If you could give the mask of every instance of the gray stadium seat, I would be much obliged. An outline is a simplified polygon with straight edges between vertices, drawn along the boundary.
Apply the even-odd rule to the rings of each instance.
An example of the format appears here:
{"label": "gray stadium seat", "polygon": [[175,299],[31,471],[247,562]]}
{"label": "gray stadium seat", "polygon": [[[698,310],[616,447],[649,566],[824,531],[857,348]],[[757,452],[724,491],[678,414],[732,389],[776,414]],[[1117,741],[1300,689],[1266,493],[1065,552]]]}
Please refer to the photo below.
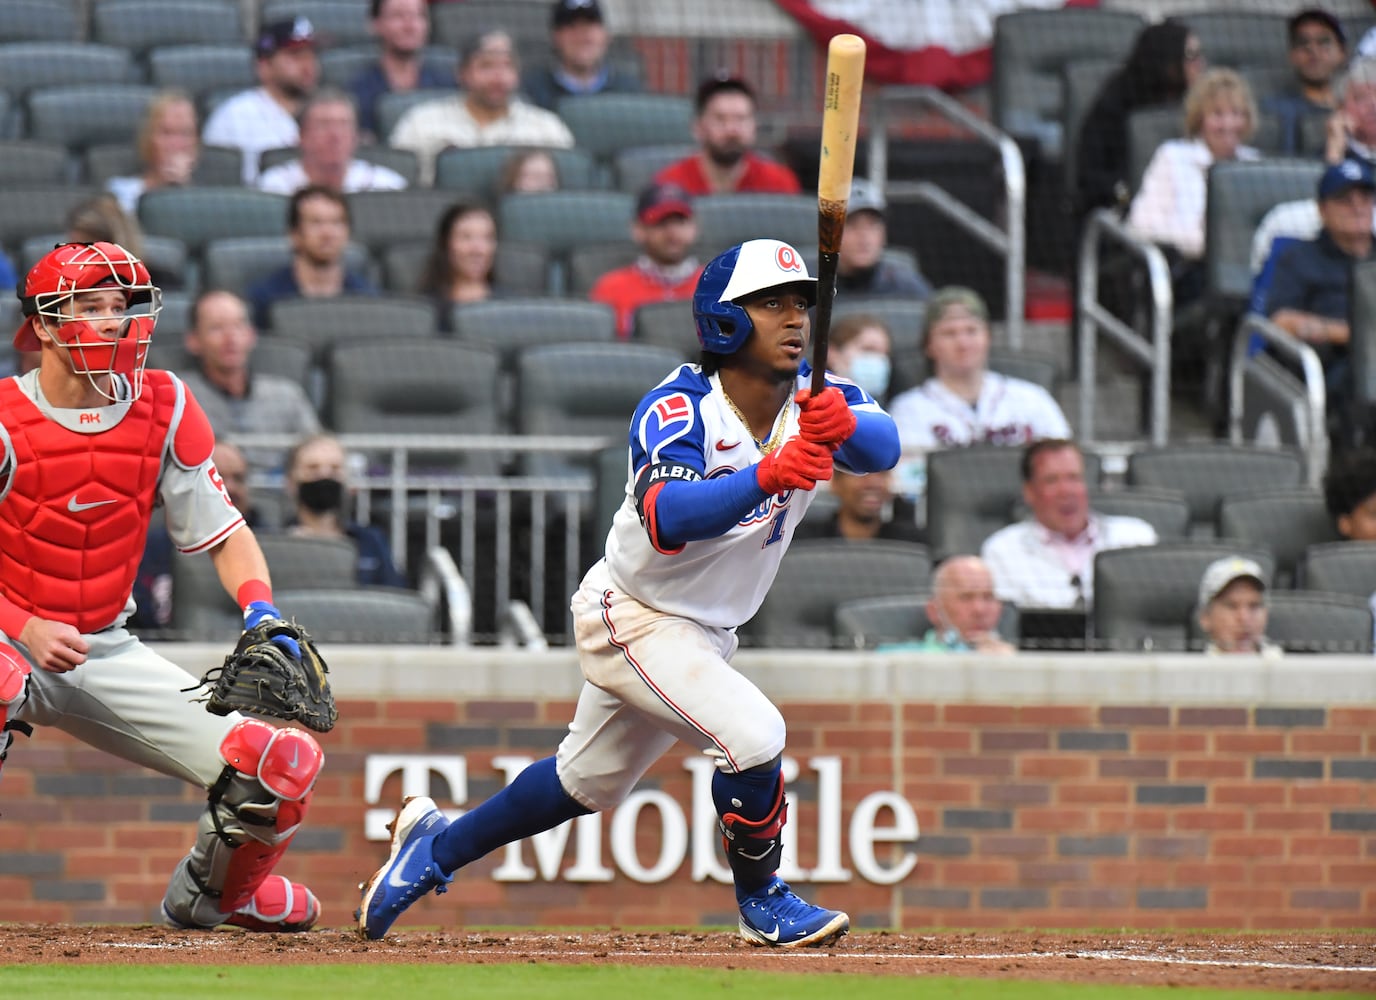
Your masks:
{"label": "gray stadium seat", "polygon": [[61,184],[69,180],[69,160],[66,148],[60,144],[30,140],[0,141],[0,184],[8,185],[31,184]]}
{"label": "gray stadium seat", "polygon": [[1359,596],[1311,591],[1272,590],[1268,596],[1269,610],[1267,636],[1291,652],[1371,654],[1372,649],[1373,617],[1369,601]]}
{"label": "gray stadium seat", "polygon": [[342,295],[328,298],[301,298],[278,300],[269,309],[271,333],[286,335],[312,348],[318,357],[325,357],[336,345],[353,340],[384,340],[398,338],[424,338],[438,335],[434,306],[426,299],[403,296]]}
{"label": "gray stadium seat", "polygon": [[1256,441],[1264,431],[1268,441],[1273,439],[1283,446],[1295,448],[1314,440],[1328,431],[1321,420],[1319,427],[1312,427],[1307,392],[1303,381],[1281,362],[1266,353],[1259,353],[1246,360],[1243,370],[1243,384],[1241,421],[1242,441]]}
{"label": "gray stadium seat", "polygon": [[1134,13],[1088,8],[1064,8],[1045,11],[1025,10],[999,15],[994,25],[992,106],[994,123],[1011,135],[1034,138],[1040,142],[1042,154],[1049,159],[1062,160],[1062,117],[1064,102],[1060,71],[1067,62],[1088,54],[1122,61],[1145,22]]}
{"label": "gray stadium seat", "polygon": [[0,7],[0,42],[56,41],[63,42],[77,42],[80,33],[76,10],[71,6],[46,0],[6,0]]}
{"label": "gray stadium seat", "polygon": [[[651,345],[624,343],[570,343],[534,346],[520,352],[517,360],[515,430],[522,434],[600,436],[624,443],[631,415],[642,398],[682,362],[674,351]],[[531,454],[524,456],[520,466],[527,475],[564,475],[591,470],[595,456],[581,457]]]}
{"label": "gray stadium seat", "polygon": [[611,271],[633,263],[639,254],[639,248],[627,238],[619,242],[593,244],[575,249],[568,254],[567,262],[568,282],[568,293],[575,297],[585,297],[599,278]]}
{"label": "gray stadium seat", "polygon": [[[202,254],[205,287],[229,290],[243,296],[252,284],[267,274],[288,265],[291,260],[291,248],[286,236],[269,235],[234,237],[212,240],[203,247]],[[370,260],[366,247],[352,241],[345,250],[345,265],[354,270],[365,270],[369,265]]]}
{"label": "gray stadium seat", "polygon": [[[138,150],[133,142],[94,144],[85,150],[83,161],[87,182],[102,186],[112,177],[138,175],[142,168]],[[236,148],[216,146],[201,146],[192,178],[193,186],[216,187],[234,187],[240,185],[242,176],[242,152]]]}
{"label": "gray stadium seat", "polygon": [[272,374],[287,378],[299,385],[308,386],[311,380],[312,366],[312,351],[309,345],[301,343],[286,335],[259,337],[252,354],[252,367],[255,373]]}
{"label": "gray stadium seat", "polygon": [[1195,615],[1200,579],[1206,567],[1216,559],[1237,555],[1255,559],[1270,576],[1275,562],[1266,550],[1198,540],[1101,551],[1094,558],[1093,636],[1098,649],[1122,651],[1153,649],[1160,651],[1183,651],[1188,647],[1189,619]]}
{"label": "gray stadium seat", "polygon": [[1183,491],[1189,503],[1195,532],[1212,536],[1217,520],[1220,501],[1228,496],[1249,494],[1261,490],[1302,485],[1303,464],[1295,452],[1218,443],[1171,445],[1140,450],[1129,456],[1126,478],[1128,485],[1170,488]]}
{"label": "gray stadium seat", "polygon": [[211,559],[205,553],[185,554],[174,550],[172,557],[172,610],[169,628],[183,640],[234,643],[243,630],[243,614],[234,599],[223,588]]}
{"label": "gray stadium seat", "polygon": [[[451,147],[440,152],[436,159],[434,187],[455,191],[456,201],[460,191],[493,204],[501,195],[498,186],[504,166],[523,147],[509,146],[486,146],[466,148]],[[597,167],[589,153],[580,149],[551,149],[546,150],[554,159],[559,177],[560,190],[585,190],[603,187]]]}
{"label": "gray stadium seat", "polygon": [[599,191],[557,191],[553,192],[507,195],[501,199],[498,212],[498,231],[503,239],[542,244],[556,257],[588,244],[613,242],[628,238],[634,207],[634,197],[623,192]]}
{"label": "gray stadium seat", "polygon": [[1183,108],[1176,106],[1153,106],[1134,111],[1128,115],[1128,185],[1134,194],[1140,190],[1143,176],[1157,148],[1164,142],[1184,135],[1184,119]]}
{"label": "gray stadium seat", "polygon": [[1376,593],[1376,542],[1343,541],[1312,544],[1306,548],[1299,573],[1299,582],[1305,589],[1347,594],[1366,598]]}
{"label": "gray stadium seat", "polygon": [[1187,537],[1190,520],[1190,509],[1184,494],[1178,490],[1138,487],[1111,491],[1095,492],[1091,494],[1091,507],[1104,515],[1137,517],[1149,523],[1156,531],[1158,539],[1164,542],[1182,540]]}
{"label": "gray stadium seat", "polygon": [[598,303],[533,298],[521,299],[491,299],[457,307],[454,316],[454,333],[460,341],[498,351],[502,356],[504,369],[515,372],[517,355],[528,348],[540,345],[579,342],[609,342],[615,339],[614,314],[610,307]]}
{"label": "gray stadium seat", "polygon": [[1224,498],[1219,505],[1218,534],[1221,539],[1238,539],[1270,550],[1276,559],[1277,578],[1274,582],[1277,587],[1292,587],[1306,548],[1311,545],[1341,540],[1327,510],[1322,493],[1316,489],[1299,487],[1288,489],[1258,490]]}
{"label": "gray stadium seat", "polygon": [[197,98],[217,90],[247,89],[257,85],[253,48],[241,41],[227,42],[220,44],[194,44],[161,46],[150,51],[147,57],[151,81],[159,87],[180,89]]}
{"label": "gray stadium seat", "polygon": [[925,300],[905,297],[874,297],[839,294],[833,305],[833,322],[843,317],[857,313],[865,313],[876,317],[888,328],[891,339],[891,350],[895,359],[905,356],[921,358],[922,329],[925,321]]}
{"label": "gray stadium seat", "polygon": [[1074,198],[1078,190],[1076,169],[1081,128],[1090,109],[1110,77],[1121,64],[1121,60],[1094,56],[1072,59],[1064,64],[1061,71],[1062,83],[1062,129],[1063,145],[1062,170],[1063,190],[1068,197]]}
{"label": "gray stadium seat", "polygon": [[259,537],[259,544],[268,565],[275,591],[357,587],[358,548],[350,538],[338,539],[286,534]]}
{"label": "gray stadium seat", "polygon": [[1052,356],[1026,351],[990,350],[987,366],[992,370],[1001,374],[1034,383],[1050,392],[1054,393],[1058,385],[1061,371],[1060,366]]}
{"label": "gray stadium seat", "polygon": [[29,136],[34,139],[61,144],[74,152],[93,144],[111,142],[132,142],[138,133],[149,103],[158,92],[154,87],[136,84],[80,84],[72,86],[43,87],[30,91],[26,100],[26,112]]}
{"label": "gray stadium seat", "polygon": [[833,624],[836,608],[845,601],[870,597],[912,595],[928,589],[932,562],[926,546],[910,542],[821,539],[795,542],[783,557],[778,575],[757,615],[739,630],[743,642],[778,648],[828,649],[833,645]]}
{"label": "gray stadium seat", "polygon": [[244,38],[237,4],[208,0],[102,0],[93,6],[92,37],[95,42],[126,49],[140,57],[154,47],[183,44],[221,44]]}
{"label": "gray stadium seat", "polygon": [[817,201],[814,196],[746,193],[702,196],[694,200],[694,212],[698,227],[698,243],[704,259],[708,259],[736,244],[758,238],[778,239],[796,246],[817,240]]}
{"label": "gray stadium seat", "polygon": [[457,49],[479,31],[499,26],[510,32],[519,46],[522,42],[548,45],[549,15],[545,4],[513,3],[508,0],[466,0],[462,3],[436,3],[431,13],[431,43]]}
{"label": "gray stadium seat", "polygon": [[289,20],[303,16],[310,21],[316,33],[322,40],[322,47],[344,46],[370,42],[375,39],[370,30],[369,5],[368,0],[264,0],[260,23],[266,23],[276,20]]}
{"label": "gray stadium seat", "polygon": [[558,102],[557,111],[575,137],[577,147],[587,151],[596,159],[609,165],[619,151],[634,146],[682,144],[692,142],[694,113],[692,101],[686,97],[668,94],[640,93],[605,93],[565,97]]}
{"label": "gray stadium seat", "polygon": [[89,187],[67,185],[52,185],[0,186],[0,246],[18,248],[26,238],[38,235],[65,231],[67,214],[77,205],[99,192]]}
{"label": "gray stadium seat", "polygon": [[1351,383],[1352,393],[1351,424],[1354,440],[1370,444],[1376,428],[1376,262],[1353,262],[1351,285],[1349,363],[1352,375]]}
{"label": "gray stadium seat", "polygon": [[636,195],[651,183],[658,172],[669,165],[697,153],[697,146],[689,142],[654,145],[637,144],[620,150],[612,157],[612,169],[617,189]]}
{"label": "gray stadium seat", "polygon": [[[887,597],[865,598],[845,601],[836,607],[833,628],[836,644],[843,648],[870,649],[885,643],[915,642],[922,639],[933,625],[925,607],[931,596],[930,591]],[[1016,646],[1019,640],[1019,612],[1013,604],[1005,602],[997,627],[998,634]]]}
{"label": "gray stadium seat", "polygon": [[1283,202],[1313,198],[1319,177],[1324,167],[1323,162],[1297,159],[1266,159],[1258,161],[1219,163],[1209,170],[1206,216],[1206,280],[1208,289],[1212,294],[1242,301],[1250,296],[1252,284],[1250,261],[1252,239],[1263,217],[1272,207]]}
{"label": "gray stadium seat", "polygon": [[[1198,38],[1210,65],[1238,69],[1255,66],[1272,67],[1285,65],[1289,55],[1288,35],[1285,16],[1240,10],[1202,10],[1181,15],[1181,19]],[[1354,49],[1358,39],[1350,38],[1349,46]]]}
{"label": "gray stadium seat", "polygon": [[363,192],[347,195],[350,212],[352,238],[368,246],[372,253],[379,256],[390,245],[431,238],[446,209],[457,200],[453,192],[417,188],[400,191]]}
{"label": "gray stadium seat", "polygon": [[277,603],[284,613],[296,618],[318,643],[422,644],[435,642],[438,636],[436,609],[417,591],[383,587],[361,587],[350,589],[321,589],[299,590],[278,588],[275,593]]}
{"label": "gray stadium seat", "polygon": [[0,91],[7,91],[16,104],[31,90],[45,87],[78,85],[87,83],[120,84],[137,82],[137,68],[129,52],[116,47],[76,42],[13,42],[0,45]]}
{"label": "gray stadium seat", "polygon": [[639,307],[633,315],[632,342],[658,345],[672,349],[684,360],[697,361],[701,353],[701,346],[698,340],[690,300],[651,303]]}
{"label": "gray stadium seat", "polygon": [[184,241],[191,252],[198,253],[212,240],[246,236],[275,236],[285,234],[287,199],[282,196],[238,187],[186,187],[154,190],[143,195],[138,204],[139,220],[145,232],[176,237]]}

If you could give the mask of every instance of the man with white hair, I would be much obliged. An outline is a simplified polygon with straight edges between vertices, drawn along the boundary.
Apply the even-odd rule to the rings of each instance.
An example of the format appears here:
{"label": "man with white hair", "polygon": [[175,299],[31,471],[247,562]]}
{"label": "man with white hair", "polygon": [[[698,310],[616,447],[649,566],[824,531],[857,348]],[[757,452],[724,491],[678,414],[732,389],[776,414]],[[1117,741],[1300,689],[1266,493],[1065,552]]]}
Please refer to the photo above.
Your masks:
{"label": "man with white hair", "polygon": [[925,609],[932,626],[919,643],[879,647],[880,652],[899,649],[929,652],[970,652],[988,655],[1005,656],[1017,654],[1016,647],[1001,637],[996,628],[1003,610],[1003,603],[995,594],[992,574],[983,560],[977,555],[957,555],[943,560],[932,576],[933,593]]}

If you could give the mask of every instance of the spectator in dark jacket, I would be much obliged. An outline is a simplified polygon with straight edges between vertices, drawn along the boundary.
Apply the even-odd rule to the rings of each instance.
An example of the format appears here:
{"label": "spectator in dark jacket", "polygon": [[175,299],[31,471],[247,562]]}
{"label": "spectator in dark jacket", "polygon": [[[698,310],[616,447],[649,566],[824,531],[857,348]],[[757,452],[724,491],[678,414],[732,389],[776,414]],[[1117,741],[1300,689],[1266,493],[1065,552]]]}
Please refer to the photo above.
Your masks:
{"label": "spectator in dark jacket", "polygon": [[558,101],[567,96],[621,92],[639,92],[642,86],[638,76],[608,59],[611,36],[605,24],[600,4],[595,0],[556,0],[552,10],[551,33],[552,54],[550,60],[528,70],[522,78],[522,90],[532,103],[550,110],[557,110]]}

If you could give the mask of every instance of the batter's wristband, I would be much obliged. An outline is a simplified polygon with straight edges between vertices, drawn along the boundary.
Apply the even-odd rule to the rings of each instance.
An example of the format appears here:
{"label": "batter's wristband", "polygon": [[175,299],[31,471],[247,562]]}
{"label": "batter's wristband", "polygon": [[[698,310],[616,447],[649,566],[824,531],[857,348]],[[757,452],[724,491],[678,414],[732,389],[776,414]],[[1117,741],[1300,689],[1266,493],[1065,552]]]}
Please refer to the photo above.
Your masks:
{"label": "batter's wristband", "polygon": [[0,630],[12,639],[18,640],[21,632],[34,613],[19,607],[7,599],[0,596]]}
{"label": "batter's wristband", "polygon": [[236,599],[241,609],[247,609],[252,602],[260,601],[269,605],[273,604],[271,587],[264,580],[252,579],[242,584],[237,590]]}

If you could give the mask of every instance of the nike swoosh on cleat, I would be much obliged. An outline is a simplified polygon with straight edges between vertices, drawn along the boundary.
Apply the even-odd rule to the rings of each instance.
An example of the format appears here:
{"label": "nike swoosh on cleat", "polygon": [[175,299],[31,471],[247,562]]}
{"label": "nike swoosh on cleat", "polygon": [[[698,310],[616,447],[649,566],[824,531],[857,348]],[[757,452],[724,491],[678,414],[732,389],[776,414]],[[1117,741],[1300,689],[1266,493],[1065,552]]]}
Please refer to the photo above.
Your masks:
{"label": "nike swoosh on cleat", "polygon": [[67,506],[69,512],[76,513],[102,506],[112,504],[119,501],[111,499],[92,502],[82,503],[77,500],[76,493],[69,500]]}
{"label": "nike swoosh on cleat", "polygon": [[778,942],[780,935],[780,931],[779,926],[776,922],[772,931],[770,932],[761,931],[759,932],[762,937],[772,942]]}
{"label": "nike swoosh on cleat", "polygon": [[399,857],[397,862],[393,867],[387,878],[387,884],[394,887],[403,888],[409,885],[409,881],[397,879],[397,875],[405,866],[408,860],[419,844],[419,839],[411,843],[403,854]]}

